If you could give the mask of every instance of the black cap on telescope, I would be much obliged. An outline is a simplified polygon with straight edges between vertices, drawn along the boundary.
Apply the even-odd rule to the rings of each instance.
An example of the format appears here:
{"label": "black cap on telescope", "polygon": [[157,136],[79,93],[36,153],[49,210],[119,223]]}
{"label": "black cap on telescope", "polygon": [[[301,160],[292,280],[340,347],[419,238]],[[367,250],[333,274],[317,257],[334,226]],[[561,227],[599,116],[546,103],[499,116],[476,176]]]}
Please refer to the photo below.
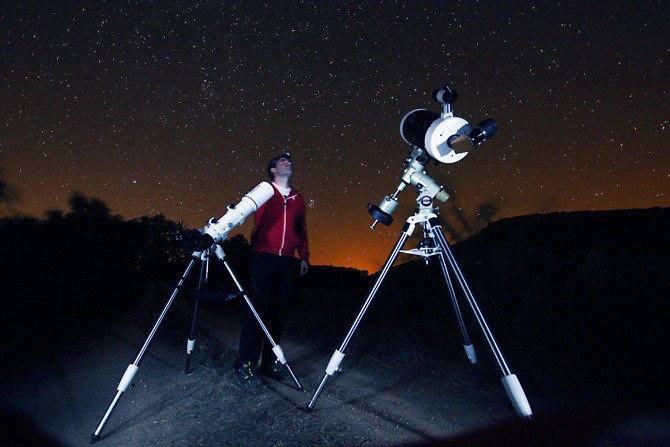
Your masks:
{"label": "black cap on telescope", "polygon": [[456,90],[453,86],[449,84],[445,84],[444,86],[434,91],[432,96],[434,100],[441,104],[451,104],[455,102],[458,97],[458,94]]}

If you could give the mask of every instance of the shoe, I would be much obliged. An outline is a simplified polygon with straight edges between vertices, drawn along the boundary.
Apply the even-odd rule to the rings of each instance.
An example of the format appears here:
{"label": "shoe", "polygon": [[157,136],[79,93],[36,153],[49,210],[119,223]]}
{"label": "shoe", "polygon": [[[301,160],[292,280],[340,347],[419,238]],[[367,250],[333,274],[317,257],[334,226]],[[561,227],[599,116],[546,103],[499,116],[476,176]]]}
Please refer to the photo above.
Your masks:
{"label": "shoe", "polygon": [[258,374],[269,378],[273,380],[281,382],[284,378],[284,372],[283,368],[279,362],[276,361],[270,364],[262,364],[258,371]]}
{"label": "shoe", "polygon": [[261,385],[260,381],[253,370],[250,362],[245,362],[236,370],[236,374],[239,381],[244,387],[251,388],[257,388]]}

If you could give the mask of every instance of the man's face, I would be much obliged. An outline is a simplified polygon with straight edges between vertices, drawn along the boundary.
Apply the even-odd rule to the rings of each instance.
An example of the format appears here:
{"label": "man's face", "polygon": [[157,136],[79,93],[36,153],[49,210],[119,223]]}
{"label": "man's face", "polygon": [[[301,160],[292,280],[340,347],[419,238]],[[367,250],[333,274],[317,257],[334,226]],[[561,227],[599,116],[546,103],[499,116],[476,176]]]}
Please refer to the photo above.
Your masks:
{"label": "man's face", "polygon": [[282,156],[277,162],[274,169],[274,173],[275,177],[287,177],[292,175],[292,166],[290,160]]}

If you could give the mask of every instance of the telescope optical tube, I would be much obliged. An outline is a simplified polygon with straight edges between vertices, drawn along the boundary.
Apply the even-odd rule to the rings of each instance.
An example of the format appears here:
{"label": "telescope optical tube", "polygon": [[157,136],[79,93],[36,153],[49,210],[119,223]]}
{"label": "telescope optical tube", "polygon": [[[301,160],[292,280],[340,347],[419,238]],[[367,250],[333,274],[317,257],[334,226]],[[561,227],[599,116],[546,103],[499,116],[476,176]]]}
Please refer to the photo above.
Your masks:
{"label": "telescope optical tube", "polygon": [[228,211],[218,220],[212,219],[211,218],[203,233],[212,237],[213,243],[217,243],[224,239],[231,230],[243,223],[246,218],[271,198],[274,193],[274,188],[267,182],[262,182],[243,197],[237,205],[232,205],[228,207]]}

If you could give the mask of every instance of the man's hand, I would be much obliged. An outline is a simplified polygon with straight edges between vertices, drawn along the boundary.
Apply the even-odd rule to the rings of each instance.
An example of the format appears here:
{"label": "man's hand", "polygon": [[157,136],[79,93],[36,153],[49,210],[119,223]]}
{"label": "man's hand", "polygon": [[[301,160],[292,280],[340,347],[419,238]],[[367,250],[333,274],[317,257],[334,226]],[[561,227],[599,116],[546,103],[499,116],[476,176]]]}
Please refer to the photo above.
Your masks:
{"label": "man's hand", "polygon": [[299,273],[301,277],[305,275],[308,272],[309,268],[309,264],[307,261],[303,260],[301,260],[300,265],[300,269]]}

